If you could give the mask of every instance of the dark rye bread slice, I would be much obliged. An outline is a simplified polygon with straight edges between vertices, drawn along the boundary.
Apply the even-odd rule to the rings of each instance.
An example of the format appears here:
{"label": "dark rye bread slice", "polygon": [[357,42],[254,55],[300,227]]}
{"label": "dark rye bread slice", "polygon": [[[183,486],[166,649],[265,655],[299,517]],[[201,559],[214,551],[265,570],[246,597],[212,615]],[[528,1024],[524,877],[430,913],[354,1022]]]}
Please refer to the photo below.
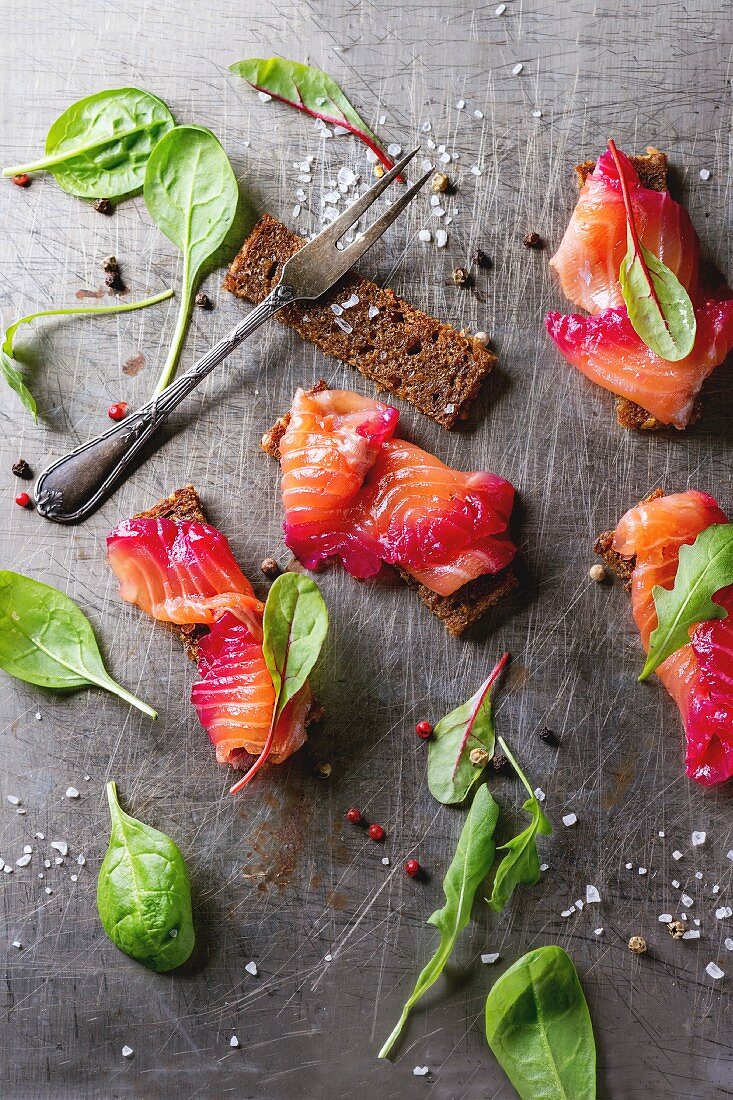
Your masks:
{"label": "dark rye bread slice", "polygon": [[[629,158],[638,175],[643,186],[660,192],[668,190],[667,155],[650,145],[646,155],[633,156]],[[616,396],[616,413],[619,424],[627,429],[651,431],[661,430],[668,427],[639,405],[626,398]],[[575,169],[577,185],[580,189],[595,167],[595,161],[590,160],[577,165]],[[696,402],[688,424],[694,423],[700,416],[700,404]]]}
{"label": "dark rye bread slice", "polygon": [[[351,272],[316,303],[296,303],[281,310],[276,317],[325,352],[356,368],[379,388],[396,394],[448,429],[461,420],[465,420],[481,386],[497,361],[496,357],[479,342],[438,321],[398,298],[391,290],[377,285]],[[307,242],[266,213],[259,221],[231,265],[223,286],[241,299],[257,303],[264,299],[280,276],[284,263]],[[340,304],[355,295],[359,302],[338,315]]]}
{"label": "dark rye bread slice", "polygon": [[[632,577],[635,566],[635,558],[625,559],[613,549],[615,534],[615,529],[600,534],[594,544],[594,552],[600,556],[608,567],[622,580],[626,589],[630,590]],[[665,495],[663,488],[657,488],[640,502],[641,505]]]}
{"label": "dark rye bread slice", "polygon": [[[450,596],[442,596],[432,591],[398,566],[395,571],[407,585],[415,591],[431,612],[441,620],[450,634],[458,638],[502,599],[519,586],[519,580],[511,564],[499,574],[482,576],[468,583]],[[279,460],[279,444],[291,418],[289,413],[277,419],[273,426],[262,438],[260,446],[263,451],[271,457]],[[313,388],[317,392],[328,387],[322,380]]]}

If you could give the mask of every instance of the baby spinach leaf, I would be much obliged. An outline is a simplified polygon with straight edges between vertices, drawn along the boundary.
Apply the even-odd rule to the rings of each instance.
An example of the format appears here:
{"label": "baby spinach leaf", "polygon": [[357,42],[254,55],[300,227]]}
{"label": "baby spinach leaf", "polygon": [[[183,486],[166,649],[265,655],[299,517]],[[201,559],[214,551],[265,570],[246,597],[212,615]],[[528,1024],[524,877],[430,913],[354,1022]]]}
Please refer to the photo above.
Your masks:
{"label": "baby spinach leaf", "polygon": [[46,138],[45,156],[34,162],[3,169],[4,177],[49,170],[65,191],[82,198],[102,198],[115,199],[139,190],[143,184],[147,161],[157,141],[176,124],[166,104],[156,96],[135,88],[104,90],[72,104],[52,125]]}
{"label": "baby spinach leaf", "polygon": [[608,142],[618,172],[626,215],[627,229],[627,252],[621,264],[619,278],[622,294],[631,324],[639,337],[650,349],[665,360],[674,362],[685,358],[692,351],[696,333],[696,320],[693,306],[687,291],[670,269],[640,242],[623,167],[614,142]]}
{"label": "baby spinach leaf", "polygon": [[592,1026],[586,1001],[572,960],[562,948],[552,945],[530,951],[511,966],[495,983],[488,996],[486,1004],[486,1036],[491,1049],[522,1100],[596,1100],[596,1052]]}
{"label": "baby spinach leaf", "polygon": [[476,891],[493,864],[495,849],[493,835],[499,813],[499,807],[484,784],[477,791],[460,836],[455,854],[443,882],[446,904],[427,919],[440,931],[440,942],[433,956],[423,969],[395,1027],[379,1052],[380,1059],[387,1057],[401,1033],[411,1009],[440,976],[452,952],[459,934],[469,921],[471,909]]}
{"label": "baby spinach leaf", "polygon": [[505,844],[499,847],[499,851],[506,852],[497,869],[491,896],[487,901],[491,908],[497,912],[501,911],[507,903],[514,889],[520,884],[533,885],[540,879],[540,865],[536,839],[540,835],[549,835],[553,832],[550,823],[542,811],[536,796],[504,740],[500,736],[499,741],[503,751],[511,763],[530,796],[522,808],[531,815],[531,821],[528,827]]}
{"label": "baby spinach leaf", "polygon": [[166,835],[126,814],[119,805],[115,782],[108,782],[106,787],[112,825],[109,845],[99,872],[97,887],[97,907],[104,930],[116,947],[145,966],[157,972],[165,972],[183,964],[191,954],[195,942],[189,878],[184,860],[176,844]]}
{"label": "baby spinach leaf", "polygon": [[15,358],[14,341],[16,333],[20,326],[29,324],[38,318],[62,316],[90,316],[116,314],[134,311],[163,301],[173,296],[173,290],[167,290],[148,298],[134,303],[120,303],[99,307],[73,307],[42,311],[27,315],[12,323],[5,331],[0,349],[0,370],[9,386],[17,393],[25,407],[36,417],[37,411],[36,401],[22,380],[21,366]]}
{"label": "baby spinach leaf", "polygon": [[392,162],[384,152],[376,136],[367,126],[336,82],[320,69],[304,64],[275,57],[267,59],[252,58],[230,65],[230,70],[243,78],[256,89],[302,112],[322,120],[329,125],[342,126],[363,141],[386,168],[392,168]]}
{"label": "baby spinach leaf", "polygon": [[224,149],[211,131],[202,127],[187,125],[169,130],[156,145],[148,161],[144,181],[144,198],[152,219],[158,227],[181,250],[183,266],[181,300],[177,322],[168,356],[155,391],[159,394],[170,381],[175,370],[186,331],[197,282],[202,266],[222,244],[236,215],[239,195],[236,178]]}
{"label": "baby spinach leaf", "polygon": [[328,630],[328,610],[318,587],[312,579],[298,573],[286,572],[276,579],[269,591],[263,615],[263,654],[272,678],[275,694],[275,703],[269,733],[259,757],[247,772],[229,791],[233,795],[248,784],[266,760],[270,752],[277,723],[286,706],[304,686],[318,658]]}
{"label": "baby spinach leaf", "polygon": [[692,544],[680,546],[677,571],[672,589],[655,586],[652,593],[659,623],[650,636],[648,656],[639,680],[643,681],[673,653],[690,642],[690,630],[700,622],[725,618],[728,612],[713,600],[713,596],[721,589],[733,583],[733,524],[713,524],[701,532]]}
{"label": "baby spinach leaf", "polygon": [[158,716],[153,709],[130,693],[111,678],[104,667],[91,624],[72,599],[57,589],[17,573],[4,570],[0,572],[0,666],[11,675],[26,682],[50,689],[69,689],[94,684],[114,694],[154,719]]}
{"label": "baby spinach leaf", "polygon": [[[437,723],[429,743],[428,760],[428,786],[433,796],[441,803],[450,804],[462,802],[479,779],[494,751],[495,733],[490,690],[509,658],[505,653],[492,672],[473,696]],[[471,761],[472,750],[477,750],[478,762]]]}

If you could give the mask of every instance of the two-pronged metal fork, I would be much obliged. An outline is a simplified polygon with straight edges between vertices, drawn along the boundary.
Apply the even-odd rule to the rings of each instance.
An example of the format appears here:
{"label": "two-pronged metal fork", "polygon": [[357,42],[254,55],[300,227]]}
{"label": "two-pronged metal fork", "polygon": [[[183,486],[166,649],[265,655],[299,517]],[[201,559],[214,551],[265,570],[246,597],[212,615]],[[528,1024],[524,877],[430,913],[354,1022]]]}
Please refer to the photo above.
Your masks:
{"label": "two-pronged metal fork", "polygon": [[133,468],[161,425],[186,396],[248,336],[283,307],[295,301],[316,299],[330,289],[376,241],[409,203],[431,175],[432,169],[405,191],[357,240],[341,250],[336,244],[396,177],[401,174],[418,150],[409,153],[325,229],[286,262],[279,280],[267,297],[188,371],[180,376],[162,392],[107,432],[89,441],[48,467],[39,477],[34,488],[34,497],[39,514],[52,521],[67,524],[83,521],[115,490]]}

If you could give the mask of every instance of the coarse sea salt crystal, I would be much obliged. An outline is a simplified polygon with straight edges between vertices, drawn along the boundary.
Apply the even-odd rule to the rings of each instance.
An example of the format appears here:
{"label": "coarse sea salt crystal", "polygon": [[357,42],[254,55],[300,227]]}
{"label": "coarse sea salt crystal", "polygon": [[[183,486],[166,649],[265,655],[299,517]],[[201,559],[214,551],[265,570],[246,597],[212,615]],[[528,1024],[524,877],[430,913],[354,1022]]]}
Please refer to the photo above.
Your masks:
{"label": "coarse sea salt crystal", "polygon": [[694,918],[694,923],[696,926],[700,926],[701,922],[700,919],[696,918]]}
{"label": "coarse sea salt crystal", "polygon": [[660,831],[658,832],[658,836],[660,839],[664,839],[666,834],[665,833],[664,831]]}
{"label": "coarse sea salt crystal", "polygon": [[725,919],[730,918],[733,914],[733,909],[729,906],[719,907],[715,912],[716,919]]}
{"label": "coarse sea salt crystal", "polygon": [[14,868],[8,864],[6,863],[3,868],[3,872],[10,874],[14,872]]}
{"label": "coarse sea salt crystal", "polygon": [[518,63],[513,66],[512,70],[512,75],[518,75],[522,72],[523,68],[523,63]]}
{"label": "coarse sea salt crystal", "polygon": [[78,874],[71,874],[70,879],[73,883],[78,881]]}
{"label": "coarse sea salt crystal", "polygon": [[381,861],[383,865],[388,866],[390,865],[390,861],[389,857],[385,856],[384,858],[383,856]]}
{"label": "coarse sea salt crystal", "polygon": [[706,965],[706,973],[715,980],[719,980],[725,977],[725,973],[715,962],[711,961]]}
{"label": "coarse sea salt crystal", "polygon": [[545,863],[544,863],[540,865],[540,871],[543,872],[547,871],[549,869],[549,865]]}
{"label": "coarse sea salt crystal", "polygon": [[702,168],[699,173],[701,180],[706,181],[710,179],[711,175],[710,169]]}
{"label": "coarse sea salt crystal", "polygon": [[694,904],[694,899],[684,892],[680,897],[681,904],[688,908],[692,907]]}
{"label": "coarse sea salt crystal", "polygon": [[539,109],[534,109],[531,113],[533,118],[534,118],[538,119],[542,117],[542,111]]}
{"label": "coarse sea salt crystal", "polygon": [[20,803],[20,799],[16,796],[12,795],[8,795],[6,800],[12,805],[17,807]]}
{"label": "coarse sea salt crystal", "polygon": [[594,935],[598,936],[602,935],[604,931],[604,927],[599,927],[594,930]]}
{"label": "coarse sea salt crystal", "polygon": [[31,845],[25,844],[23,850],[24,854],[28,854],[32,853],[33,849]]}
{"label": "coarse sea salt crystal", "polygon": [[35,833],[34,834],[34,838],[42,840],[45,839],[45,834],[41,832],[37,832]]}
{"label": "coarse sea salt crystal", "polygon": [[586,885],[586,903],[589,904],[600,903],[600,894],[597,888],[593,885]]}
{"label": "coarse sea salt crystal", "polygon": [[336,324],[344,333],[349,334],[353,333],[353,327],[341,318],[337,316],[334,319]]}
{"label": "coarse sea salt crystal", "polygon": [[121,1053],[124,1058],[128,1058],[132,1056],[134,1052],[130,1046],[126,1045],[122,1049]]}
{"label": "coarse sea salt crystal", "polygon": [[447,243],[448,239],[448,235],[445,230],[439,229],[436,233],[435,240],[436,246],[440,248],[445,247]]}
{"label": "coarse sea salt crystal", "polygon": [[458,110],[462,110],[464,109],[466,105],[466,101],[462,99],[456,103],[456,109]]}
{"label": "coarse sea salt crystal", "polygon": [[672,857],[676,860],[680,860],[682,857],[682,853],[678,850],[676,850],[672,852]]}
{"label": "coarse sea salt crystal", "polygon": [[392,143],[387,146],[387,151],[390,157],[398,157],[402,152],[402,147],[396,143]]}
{"label": "coarse sea salt crystal", "polygon": [[701,846],[705,843],[706,839],[706,831],[693,831],[691,838],[691,842],[693,847]]}
{"label": "coarse sea salt crystal", "polygon": [[22,944],[21,942],[16,940],[12,942],[12,946],[17,949],[22,949]]}
{"label": "coarse sea salt crystal", "polygon": [[703,876],[702,872],[698,871],[696,871],[694,877],[698,880],[702,880]]}
{"label": "coarse sea salt crystal", "polygon": [[51,842],[50,847],[58,851],[61,856],[66,856],[68,853],[68,843],[65,841],[58,840]]}
{"label": "coarse sea salt crystal", "polygon": [[446,164],[450,163],[451,159],[451,154],[445,152],[440,155],[440,159],[441,163]]}
{"label": "coarse sea salt crystal", "polygon": [[341,303],[342,309],[346,310],[354,307],[359,304],[360,300],[356,294],[352,294],[350,297]]}
{"label": "coarse sea salt crystal", "polygon": [[696,929],[692,929],[683,933],[682,939],[687,940],[700,939],[700,931]]}
{"label": "coarse sea salt crystal", "polygon": [[429,122],[425,122],[421,127],[422,132],[429,133],[432,129],[431,123]]}
{"label": "coarse sea salt crystal", "polygon": [[675,879],[673,880],[672,880],[671,884],[675,889],[679,889],[680,885],[679,881]]}
{"label": "coarse sea salt crystal", "polygon": [[294,220],[299,217],[302,209],[300,204],[296,204],[293,209],[292,213],[292,217]]}
{"label": "coarse sea salt crystal", "polygon": [[432,239],[432,232],[428,229],[423,229],[418,232],[418,239],[423,242],[430,242]]}
{"label": "coarse sea salt crystal", "polygon": [[430,171],[433,166],[432,161],[426,158],[422,159],[422,165],[423,171]]}
{"label": "coarse sea salt crystal", "polygon": [[501,3],[496,7],[495,11],[495,15],[500,16],[504,14],[506,10],[507,5],[505,3]]}
{"label": "coarse sea salt crystal", "polygon": [[377,155],[371,150],[367,150],[366,154],[366,158],[368,162],[373,164],[377,163],[378,159]]}
{"label": "coarse sea salt crystal", "polygon": [[384,125],[386,123],[387,117],[384,113],[379,118],[379,123],[380,125]]}
{"label": "coarse sea salt crystal", "polygon": [[482,176],[482,169],[476,163],[470,167],[470,172],[477,177]]}
{"label": "coarse sea salt crystal", "polygon": [[500,956],[498,952],[496,953],[487,953],[481,954],[481,962],[485,964],[493,964],[498,960]]}
{"label": "coarse sea salt crystal", "polygon": [[625,865],[625,869],[629,870],[632,869],[633,865],[631,862],[627,862]]}
{"label": "coarse sea salt crystal", "polygon": [[324,956],[324,961],[329,962],[333,961],[333,957],[331,953],[329,953]]}
{"label": "coarse sea salt crystal", "polygon": [[638,874],[641,875],[646,875],[647,871],[647,867],[641,867],[641,865],[638,869]]}
{"label": "coarse sea salt crystal", "polygon": [[672,914],[667,913],[663,913],[658,916],[658,922],[668,924],[672,922],[673,918]]}
{"label": "coarse sea salt crystal", "polygon": [[21,867],[25,867],[31,862],[32,856],[27,854],[19,857],[16,861],[16,866]]}
{"label": "coarse sea salt crystal", "polygon": [[536,787],[534,791],[534,795],[539,802],[543,802],[545,799],[545,793],[540,787]]}
{"label": "coarse sea salt crystal", "polygon": [[66,798],[71,799],[78,799],[80,796],[80,792],[75,787],[71,786],[65,791]]}
{"label": "coarse sea salt crystal", "polygon": [[445,211],[443,207],[439,206],[432,207],[431,214],[437,217],[441,217],[445,215]]}
{"label": "coarse sea salt crystal", "polygon": [[260,101],[264,103],[269,101],[273,98],[271,95],[263,91],[259,91],[258,94]]}
{"label": "coarse sea salt crystal", "polygon": [[413,1070],[413,1076],[426,1076],[429,1072],[429,1066],[415,1066]]}
{"label": "coarse sea salt crystal", "polygon": [[240,1043],[238,1037],[234,1034],[230,1039],[229,1043],[230,1047],[236,1049],[240,1047]]}
{"label": "coarse sea salt crystal", "polygon": [[473,113],[475,118],[479,119],[479,120],[484,118],[484,116],[483,112],[479,110],[475,110]]}
{"label": "coarse sea salt crystal", "polygon": [[250,975],[254,976],[258,976],[258,969],[256,964],[254,961],[250,961],[245,965],[245,969]]}
{"label": "coarse sea salt crystal", "polygon": [[724,940],[724,945],[727,950],[733,951],[733,938],[729,937]]}
{"label": "coarse sea salt crystal", "polygon": [[584,907],[584,903],[581,899],[577,899],[574,904],[577,909],[581,911],[582,911],[583,907]]}
{"label": "coarse sea salt crystal", "polygon": [[347,188],[352,186],[357,182],[358,176],[349,168],[344,166],[339,169],[337,176],[337,181],[339,185],[347,187]]}
{"label": "coarse sea salt crystal", "polygon": [[379,314],[379,308],[374,305],[370,305],[368,311],[368,319],[372,319]]}
{"label": "coarse sea salt crystal", "polygon": [[561,917],[565,918],[569,917],[575,911],[575,907],[571,906],[570,908],[565,910],[561,912]]}
{"label": "coarse sea salt crystal", "polygon": [[577,815],[574,813],[570,813],[563,816],[562,819],[563,824],[567,827],[571,827],[577,823]]}

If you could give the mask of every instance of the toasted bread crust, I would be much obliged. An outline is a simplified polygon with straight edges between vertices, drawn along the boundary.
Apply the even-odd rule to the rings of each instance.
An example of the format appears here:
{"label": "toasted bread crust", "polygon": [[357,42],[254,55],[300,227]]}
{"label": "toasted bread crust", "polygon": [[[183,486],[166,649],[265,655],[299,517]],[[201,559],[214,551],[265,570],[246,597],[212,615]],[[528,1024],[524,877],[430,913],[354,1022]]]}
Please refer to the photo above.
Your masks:
{"label": "toasted bread crust", "polygon": [[[402,580],[415,592],[434,615],[441,619],[449,633],[457,637],[465,632],[504,597],[519,587],[519,581],[512,565],[497,574],[481,576],[468,583],[450,596],[441,596],[419,582],[399,566],[394,568]],[[290,419],[290,413],[286,413],[278,419],[262,438],[260,448],[273,459],[280,460],[279,445]],[[325,382],[319,381],[312,392],[319,392],[328,386]]]}
{"label": "toasted bread crust", "polygon": [[[276,317],[324,351],[357,369],[380,389],[392,392],[412,403],[419,410],[448,429],[467,417],[472,403],[497,360],[493,353],[479,342],[438,321],[398,298],[390,289],[379,286],[351,272],[316,302],[296,303],[281,310]],[[257,303],[264,299],[280,276],[285,261],[302,247],[306,242],[266,213],[258,222],[231,265],[223,286],[240,298]],[[338,314],[340,303],[355,296],[357,303]]]}
{"label": "toasted bread crust", "polygon": [[[630,590],[632,577],[636,562],[634,557],[628,559],[624,558],[613,549],[613,543],[616,535],[615,529],[603,532],[598,536],[594,544],[594,552],[600,556],[608,567],[622,580],[626,589]],[[658,498],[665,495],[663,488],[658,488],[638,503],[642,504]]]}

